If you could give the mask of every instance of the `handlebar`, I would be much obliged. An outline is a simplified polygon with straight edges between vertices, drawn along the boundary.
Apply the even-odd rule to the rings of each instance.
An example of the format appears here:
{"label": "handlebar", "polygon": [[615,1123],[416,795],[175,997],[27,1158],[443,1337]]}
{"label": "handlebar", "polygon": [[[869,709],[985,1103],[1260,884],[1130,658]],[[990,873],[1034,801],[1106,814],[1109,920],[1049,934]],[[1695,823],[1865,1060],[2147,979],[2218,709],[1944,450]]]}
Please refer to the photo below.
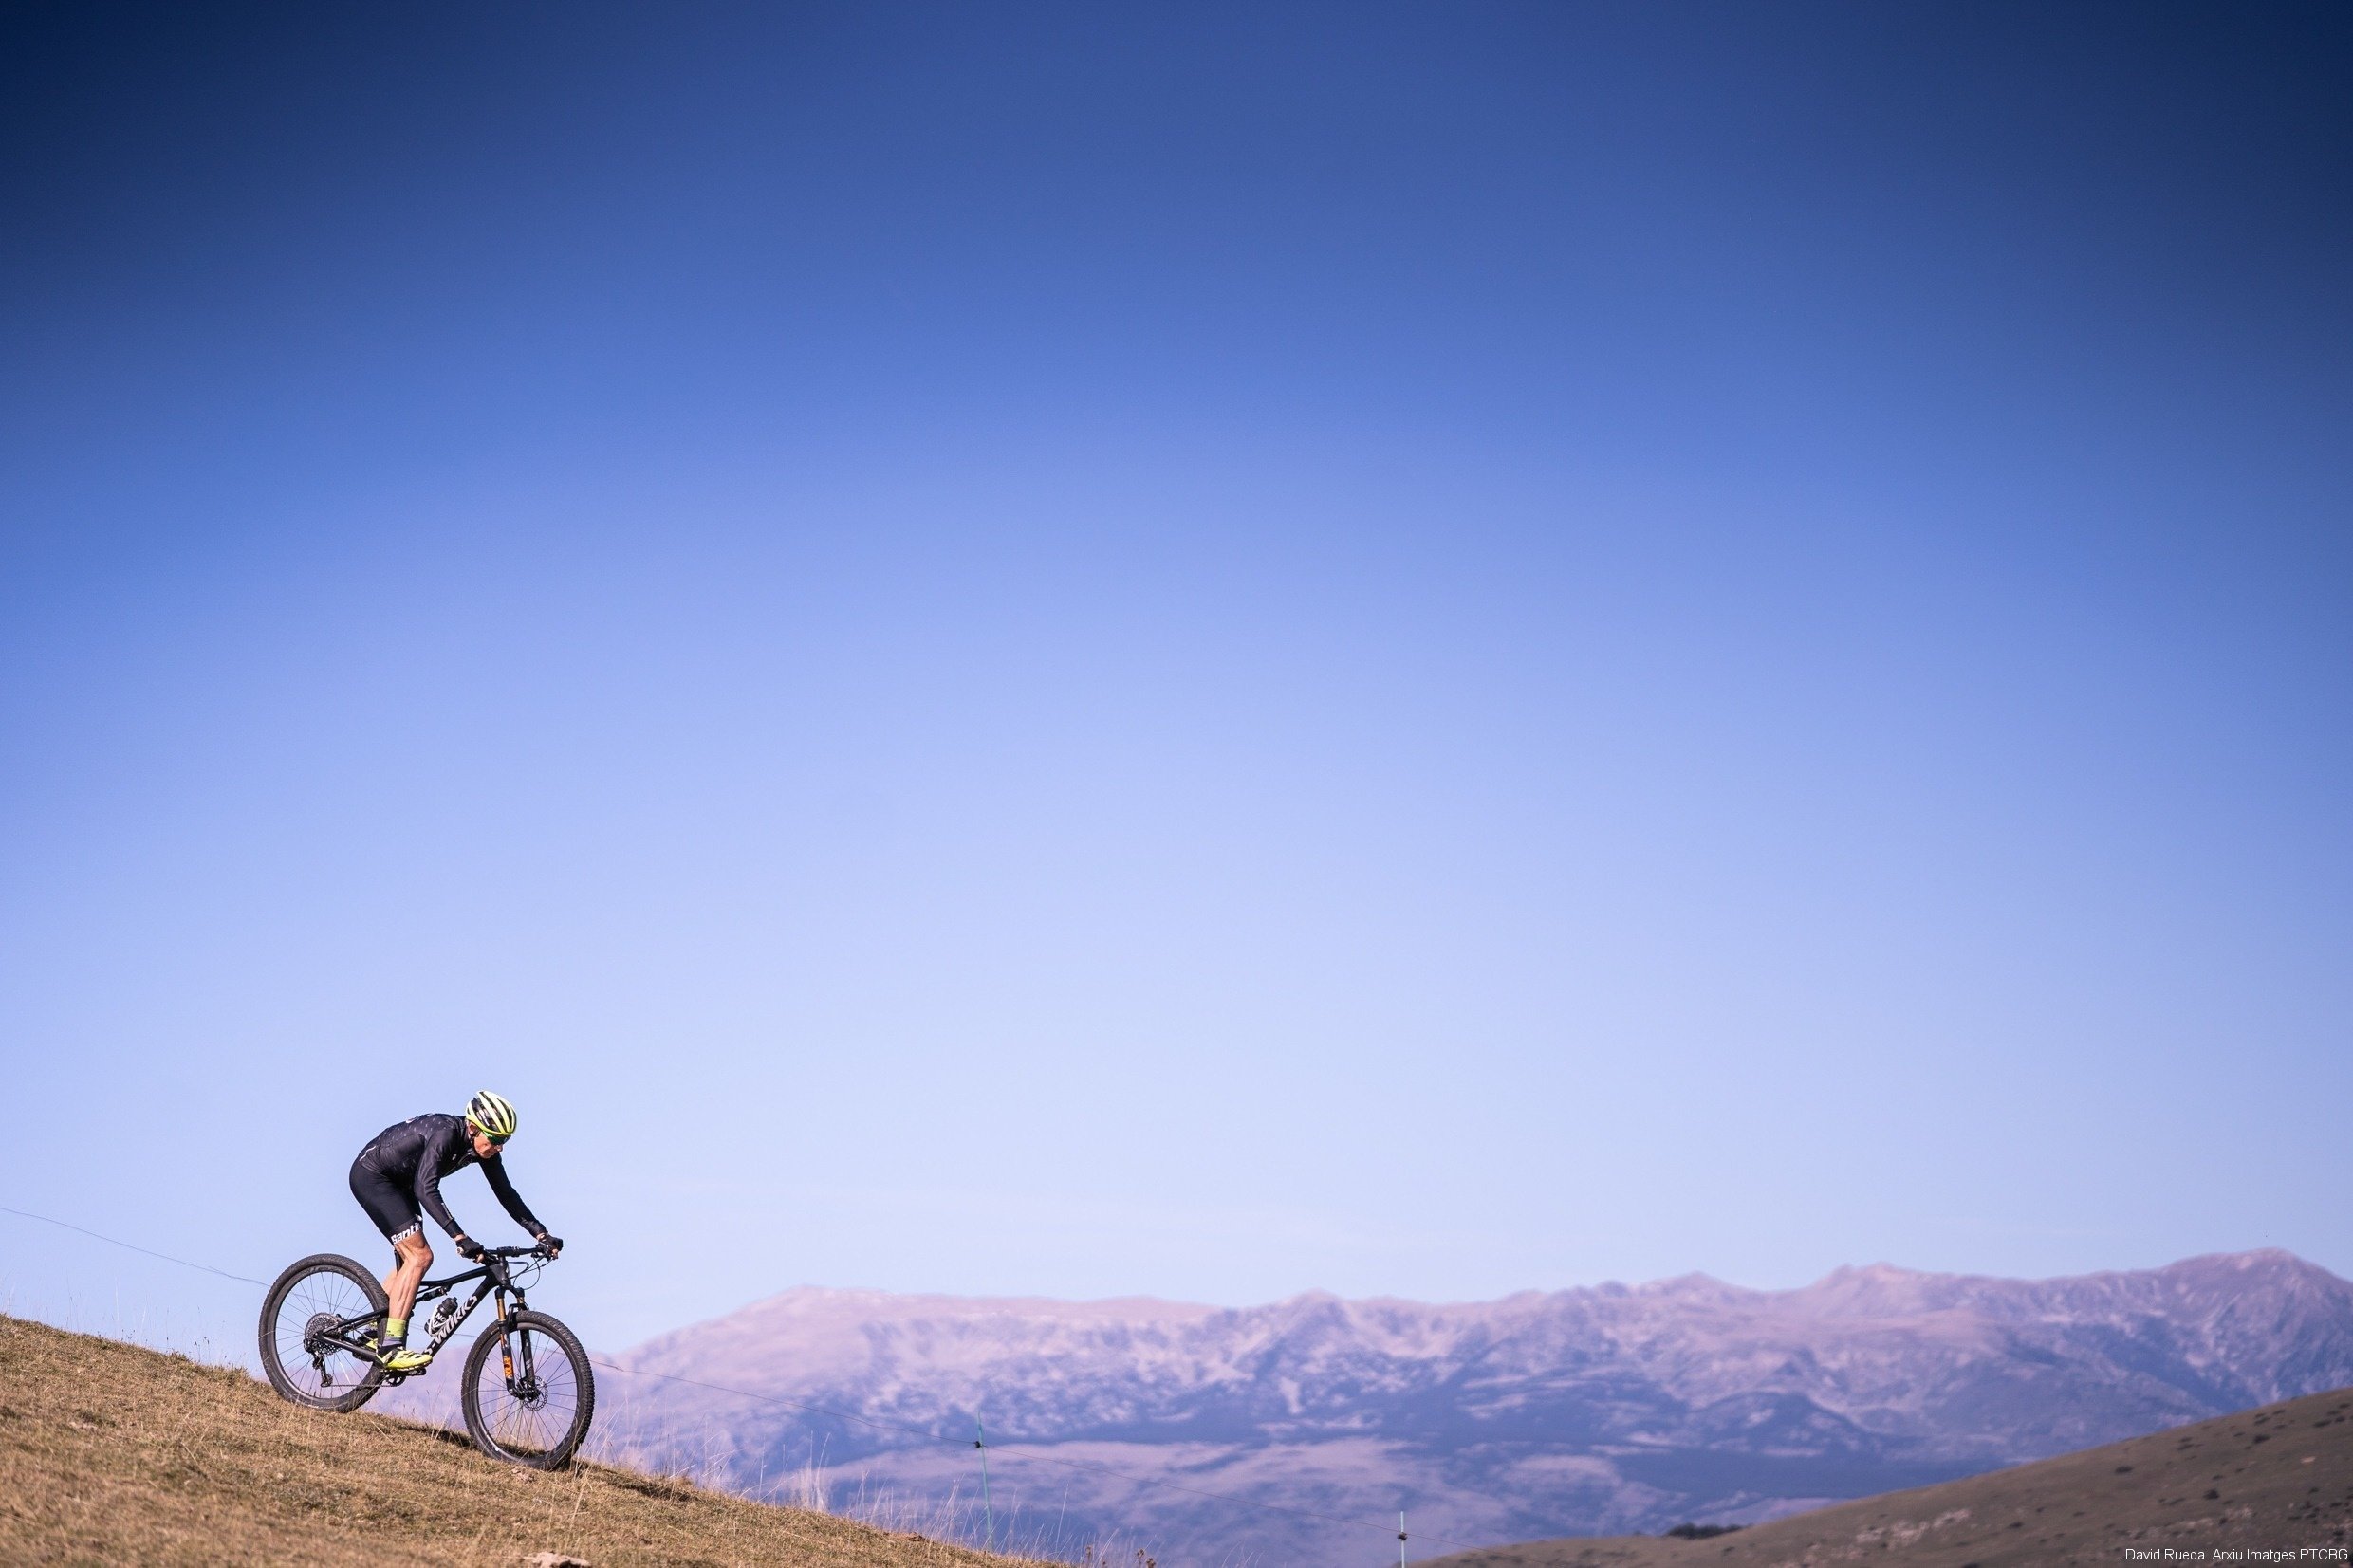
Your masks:
{"label": "handlebar", "polygon": [[425,1289],[446,1291],[468,1281],[488,1275],[494,1283],[510,1286],[509,1271],[512,1264],[524,1262],[544,1263],[554,1261],[554,1255],[542,1246],[541,1245],[485,1247],[468,1268],[441,1279],[429,1279],[420,1282]]}

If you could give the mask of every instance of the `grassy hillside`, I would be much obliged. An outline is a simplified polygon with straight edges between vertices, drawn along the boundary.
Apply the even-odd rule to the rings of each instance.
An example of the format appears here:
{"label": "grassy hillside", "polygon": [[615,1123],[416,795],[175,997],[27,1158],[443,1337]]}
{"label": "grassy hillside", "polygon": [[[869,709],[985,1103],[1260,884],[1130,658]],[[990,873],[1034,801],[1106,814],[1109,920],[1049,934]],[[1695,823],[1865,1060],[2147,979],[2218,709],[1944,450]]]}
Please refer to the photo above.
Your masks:
{"label": "grassy hillside", "polygon": [[[2127,1549],[2154,1554],[2146,1561],[2229,1560],[2231,1552],[2287,1550],[2299,1562],[2345,1561],[2341,1550],[2353,1539],[2353,1390],[2341,1390],[1957,1482],[1872,1498],[1698,1541],[1648,1538],[1568,1539],[1482,1550],[1434,1559],[1452,1568],[1819,1568],[1841,1563],[1900,1562],[1911,1568],[2040,1568],[2128,1562]],[[2304,1548],[2325,1548],[2326,1556],[2296,1557]]]}
{"label": "grassy hillside", "polygon": [[599,1567],[759,1564],[875,1568],[1005,1568],[1013,1560],[890,1533],[820,1514],[751,1503],[673,1482],[594,1465],[545,1475],[493,1463],[439,1430],[364,1413],[338,1416],[291,1408],[245,1374],[0,1317],[0,1562],[110,1565],[268,1563],[516,1565],[544,1551],[572,1556]]}

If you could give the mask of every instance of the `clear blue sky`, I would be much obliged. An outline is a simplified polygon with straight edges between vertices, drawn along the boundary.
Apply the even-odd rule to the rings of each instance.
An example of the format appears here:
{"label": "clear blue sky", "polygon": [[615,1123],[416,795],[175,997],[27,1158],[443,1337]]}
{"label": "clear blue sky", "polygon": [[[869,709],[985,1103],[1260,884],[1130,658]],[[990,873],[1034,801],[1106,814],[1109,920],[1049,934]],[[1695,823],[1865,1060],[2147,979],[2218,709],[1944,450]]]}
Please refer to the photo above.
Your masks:
{"label": "clear blue sky", "polygon": [[[1449,1300],[1689,1271],[1788,1285],[1847,1262],[2047,1275],[2275,1244],[2353,1275],[2344,1109],[2353,1087],[2353,20],[2342,6],[886,7],[15,9],[0,53],[0,1199],[261,1277],[318,1247],[379,1255],[343,1174],[370,1133],[490,1084],[521,1104],[517,1182],[574,1245],[548,1302],[612,1345],[795,1284],[1251,1301],[1311,1287]],[[246,1296],[0,1215],[0,1294],[23,1310],[242,1336]],[[473,1175],[453,1183],[460,1214],[505,1234]]]}

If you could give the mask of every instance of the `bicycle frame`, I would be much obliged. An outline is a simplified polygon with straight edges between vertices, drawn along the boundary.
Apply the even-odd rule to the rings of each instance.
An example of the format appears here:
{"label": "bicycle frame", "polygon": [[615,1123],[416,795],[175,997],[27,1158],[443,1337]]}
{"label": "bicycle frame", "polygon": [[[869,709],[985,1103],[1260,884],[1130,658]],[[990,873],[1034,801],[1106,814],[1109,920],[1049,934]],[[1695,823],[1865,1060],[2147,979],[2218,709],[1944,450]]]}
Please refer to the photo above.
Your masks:
{"label": "bicycle frame", "polygon": [[[412,1314],[428,1301],[447,1297],[469,1281],[480,1280],[470,1299],[428,1341],[428,1354],[435,1354],[456,1334],[487,1296],[495,1296],[494,1315],[502,1330],[511,1319],[507,1297],[513,1297],[512,1312],[528,1308],[526,1287],[512,1281],[512,1264],[515,1258],[540,1256],[537,1248],[498,1248],[486,1250],[482,1264],[460,1273],[420,1282]],[[384,1323],[388,1312],[380,1310],[338,1321],[332,1330],[321,1334],[361,1360],[381,1365],[365,1331]],[[518,1380],[513,1340],[502,1335],[503,1372],[509,1392],[521,1398],[537,1390],[534,1359],[528,1337],[522,1347],[522,1374]],[[405,1380],[406,1374],[385,1371],[384,1381],[393,1386]],[[323,1359],[313,1348],[314,1360]]]}

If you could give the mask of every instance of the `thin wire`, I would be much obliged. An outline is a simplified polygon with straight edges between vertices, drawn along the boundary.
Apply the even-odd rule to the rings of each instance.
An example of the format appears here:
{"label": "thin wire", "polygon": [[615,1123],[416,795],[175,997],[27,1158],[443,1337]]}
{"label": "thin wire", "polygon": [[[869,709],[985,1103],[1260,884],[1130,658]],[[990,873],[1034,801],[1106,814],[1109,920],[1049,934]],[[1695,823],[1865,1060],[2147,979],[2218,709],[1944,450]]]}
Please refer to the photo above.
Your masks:
{"label": "thin wire", "polygon": [[[1067,1459],[999,1445],[995,1450],[1018,1459],[1103,1474],[1139,1485],[1163,1488],[1238,1505],[1395,1535],[1388,1524],[1269,1503],[1143,1476],[1086,1461]],[[940,1447],[962,1448],[962,1440],[943,1438],[934,1430],[877,1419],[806,1401],[626,1366],[591,1356],[591,1363],[623,1374],[654,1378],[784,1406],[915,1436]],[[1415,1531],[1413,1538],[1473,1550],[1477,1545]]]}
{"label": "thin wire", "polygon": [[0,1211],[65,1228],[121,1248],[240,1282],[267,1288],[267,1282],[121,1241],[70,1223],[0,1204]]}
{"label": "thin wire", "polygon": [[[1107,1475],[1139,1485],[1162,1488],[1224,1503],[1327,1522],[1388,1532],[1388,1525],[1254,1500],[1138,1475],[1102,1465],[1000,1447],[998,1450],[1025,1460]],[[913,1435],[938,1446],[962,1448],[962,1441],[941,1438],[936,1430],[874,1418],[808,1402],[623,1365],[591,1356],[591,1363],[628,1375],[650,1377],[798,1409],[875,1428]],[[128,1243],[53,1217],[1,1205],[0,1211],[62,1227],[123,1249],[265,1289],[267,1282]],[[1473,1550],[1473,1544],[1417,1532],[1415,1539]]]}
{"label": "thin wire", "polygon": [[[1314,1520],[1391,1533],[1386,1524],[1263,1502],[1155,1479],[1084,1461],[1065,1459],[1023,1450],[999,1448],[1021,1459],[1067,1467],[1096,1471],[1140,1485],[1155,1486],[1237,1504]],[[1464,1542],[1417,1531],[1413,1538],[1470,1549],[1479,1549],[1476,1543]]]}
{"label": "thin wire", "polygon": [[625,1366],[591,1356],[591,1364],[629,1375],[654,1378],[786,1406],[864,1425],[878,1430],[910,1434],[943,1447],[963,1448],[962,1440],[943,1439],[936,1430],[882,1420],[784,1396],[762,1393],[691,1378]]}

